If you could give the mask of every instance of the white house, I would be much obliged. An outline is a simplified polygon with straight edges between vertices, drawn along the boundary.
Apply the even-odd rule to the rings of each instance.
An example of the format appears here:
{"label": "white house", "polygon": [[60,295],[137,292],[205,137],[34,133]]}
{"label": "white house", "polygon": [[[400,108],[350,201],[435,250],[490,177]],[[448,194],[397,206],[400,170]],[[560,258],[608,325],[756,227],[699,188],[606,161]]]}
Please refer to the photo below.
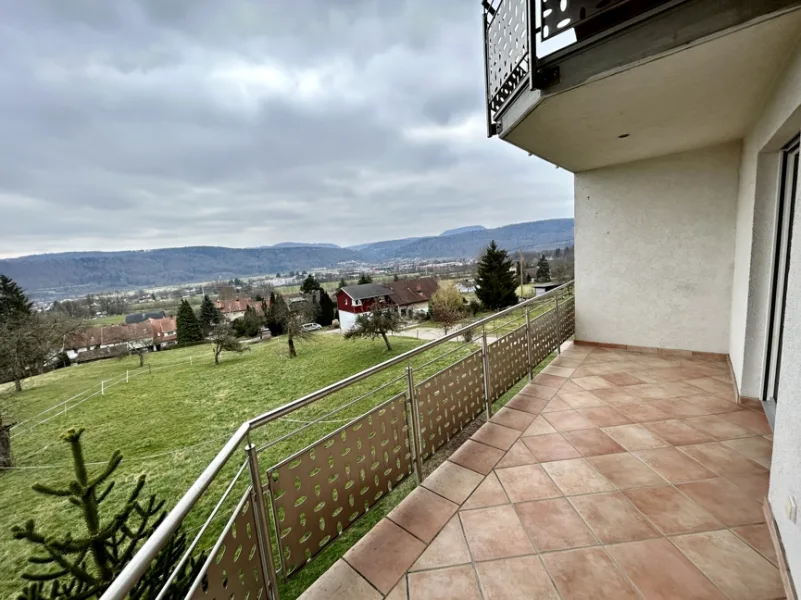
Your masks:
{"label": "white house", "polygon": [[799,0],[759,0],[611,1],[497,0],[484,3],[488,134],[574,173],[576,338],[581,341],[666,351],[714,353],[727,358],[742,402],[761,404],[772,428],[772,455],[768,504],[777,525],[780,554],[797,586],[801,583],[801,519],[793,507],[801,502],[801,244],[791,242],[795,231],[801,231],[801,210],[796,210],[801,120],[801,7]]}

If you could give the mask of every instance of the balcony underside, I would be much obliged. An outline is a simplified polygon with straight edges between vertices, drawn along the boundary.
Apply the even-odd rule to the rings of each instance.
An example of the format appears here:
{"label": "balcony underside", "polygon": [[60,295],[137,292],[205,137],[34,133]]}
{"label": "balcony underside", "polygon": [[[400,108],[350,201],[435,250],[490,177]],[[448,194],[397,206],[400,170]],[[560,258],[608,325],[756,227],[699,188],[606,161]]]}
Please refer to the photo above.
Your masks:
{"label": "balcony underside", "polygon": [[[570,88],[551,92],[523,91],[500,115],[501,137],[514,145],[571,171],[576,172],[708,146],[744,137],[801,35],[801,10],[796,8],[760,18],[661,54],[600,74]],[[563,79],[571,74],[563,68]]]}
{"label": "balcony underside", "polygon": [[761,504],[767,493],[772,437],[760,409],[736,404],[725,361],[567,345],[561,355],[456,452],[311,587],[301,598],[315,600],[337,597],[358,599],[477,598],[512,598],[556,598],[560,597],[635,598],[675,597],[742,598],[779,598],[784,594]]}

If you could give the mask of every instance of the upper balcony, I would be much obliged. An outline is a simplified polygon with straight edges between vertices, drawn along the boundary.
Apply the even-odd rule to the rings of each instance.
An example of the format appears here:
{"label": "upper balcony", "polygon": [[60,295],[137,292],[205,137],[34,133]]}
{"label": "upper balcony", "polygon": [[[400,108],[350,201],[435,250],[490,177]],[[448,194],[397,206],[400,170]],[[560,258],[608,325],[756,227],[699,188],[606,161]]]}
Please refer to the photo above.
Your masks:
{"label": "upper balcony", "polygon": [[742,138],[795,46],[801,26],[800,0],[519,0],[484,0],[485,75],[488,136],[494,135],[566,169],[576,172],[702,147]]}

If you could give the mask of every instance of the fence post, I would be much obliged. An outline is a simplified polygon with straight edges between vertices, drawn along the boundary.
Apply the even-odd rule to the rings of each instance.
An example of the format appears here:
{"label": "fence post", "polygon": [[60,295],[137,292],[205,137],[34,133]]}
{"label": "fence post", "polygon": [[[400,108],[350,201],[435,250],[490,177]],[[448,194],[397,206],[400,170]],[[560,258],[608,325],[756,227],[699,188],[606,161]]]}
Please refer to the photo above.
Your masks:
{"label": "fence post", "polygon": [[407,397],[411,420],[411,433],[412,451],[415,467],[416,480],[418,485],[422,482],[423,478],[422,467],[422,443],[419,410],[417,403],[415,391],[413,370],[410,364],[406,368],[407,382]]}
{"label": "fence post", "polygon": [[252,487],[251,491],[254,516],[256,523],[256,534],[261,561],[262,576],[265,586],[269,586],[267,598],[271,600],[278,600],[278,590],[269,531],[267,510],[261,478],[256,447],[249,439],[245,449],[247,456]]}
{"label": "fence post", "polygon": [[190,356],[189,359],[190,367],[192,364],[192,356]]}
{"label": "fence post", "polygon": [[129,370],[126,369],[126,383],[129,383]]}
{"label": "fence post", "polygon": [[486,329],[485,324],[482,328],[482,364],[484,379],[484,391],[486,411],[486,418],[488,422],[492,415],[490,396],[491,391],[490,384],[490,369],[488,355],[488,347]]}
{"label": "fence post", "polygon": [[559,295],[557,294],[555,298],[555,310],[557,325],[557,346],[556,350],[558,355],[561,354],[561,341],[562,335],[561,328],[562,330],[559,308]]}
{"label": "fence post", "polygon": [[101,380],[101,395],[104,395],[104,380]]}
{"label": "fence post", "polygon": [[531,381],[532,379],[532,371],[534,366],[532,363],[531,340],[530,317],[529,307],[526,307],[525,314],[526,338],[527,361],[528,369],[528,380]]}

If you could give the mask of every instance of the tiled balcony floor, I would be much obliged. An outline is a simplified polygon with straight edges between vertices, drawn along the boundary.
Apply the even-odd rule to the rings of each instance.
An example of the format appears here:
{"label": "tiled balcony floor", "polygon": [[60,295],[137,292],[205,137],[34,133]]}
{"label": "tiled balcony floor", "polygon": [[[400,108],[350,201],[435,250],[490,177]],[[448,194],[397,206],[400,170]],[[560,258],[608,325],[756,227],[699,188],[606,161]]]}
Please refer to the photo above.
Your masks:
{"label": "tiled balcony floor", "polygon": [[735,405],[726,363],[688,357],[567,345],[561,355],[527,386],[361,540],[302,596],[306,600],[345,598],[350,600],[541,599],[702,599],[765,600],[785,597],[761,504],[767,493],[772,435],[761,409]]}

